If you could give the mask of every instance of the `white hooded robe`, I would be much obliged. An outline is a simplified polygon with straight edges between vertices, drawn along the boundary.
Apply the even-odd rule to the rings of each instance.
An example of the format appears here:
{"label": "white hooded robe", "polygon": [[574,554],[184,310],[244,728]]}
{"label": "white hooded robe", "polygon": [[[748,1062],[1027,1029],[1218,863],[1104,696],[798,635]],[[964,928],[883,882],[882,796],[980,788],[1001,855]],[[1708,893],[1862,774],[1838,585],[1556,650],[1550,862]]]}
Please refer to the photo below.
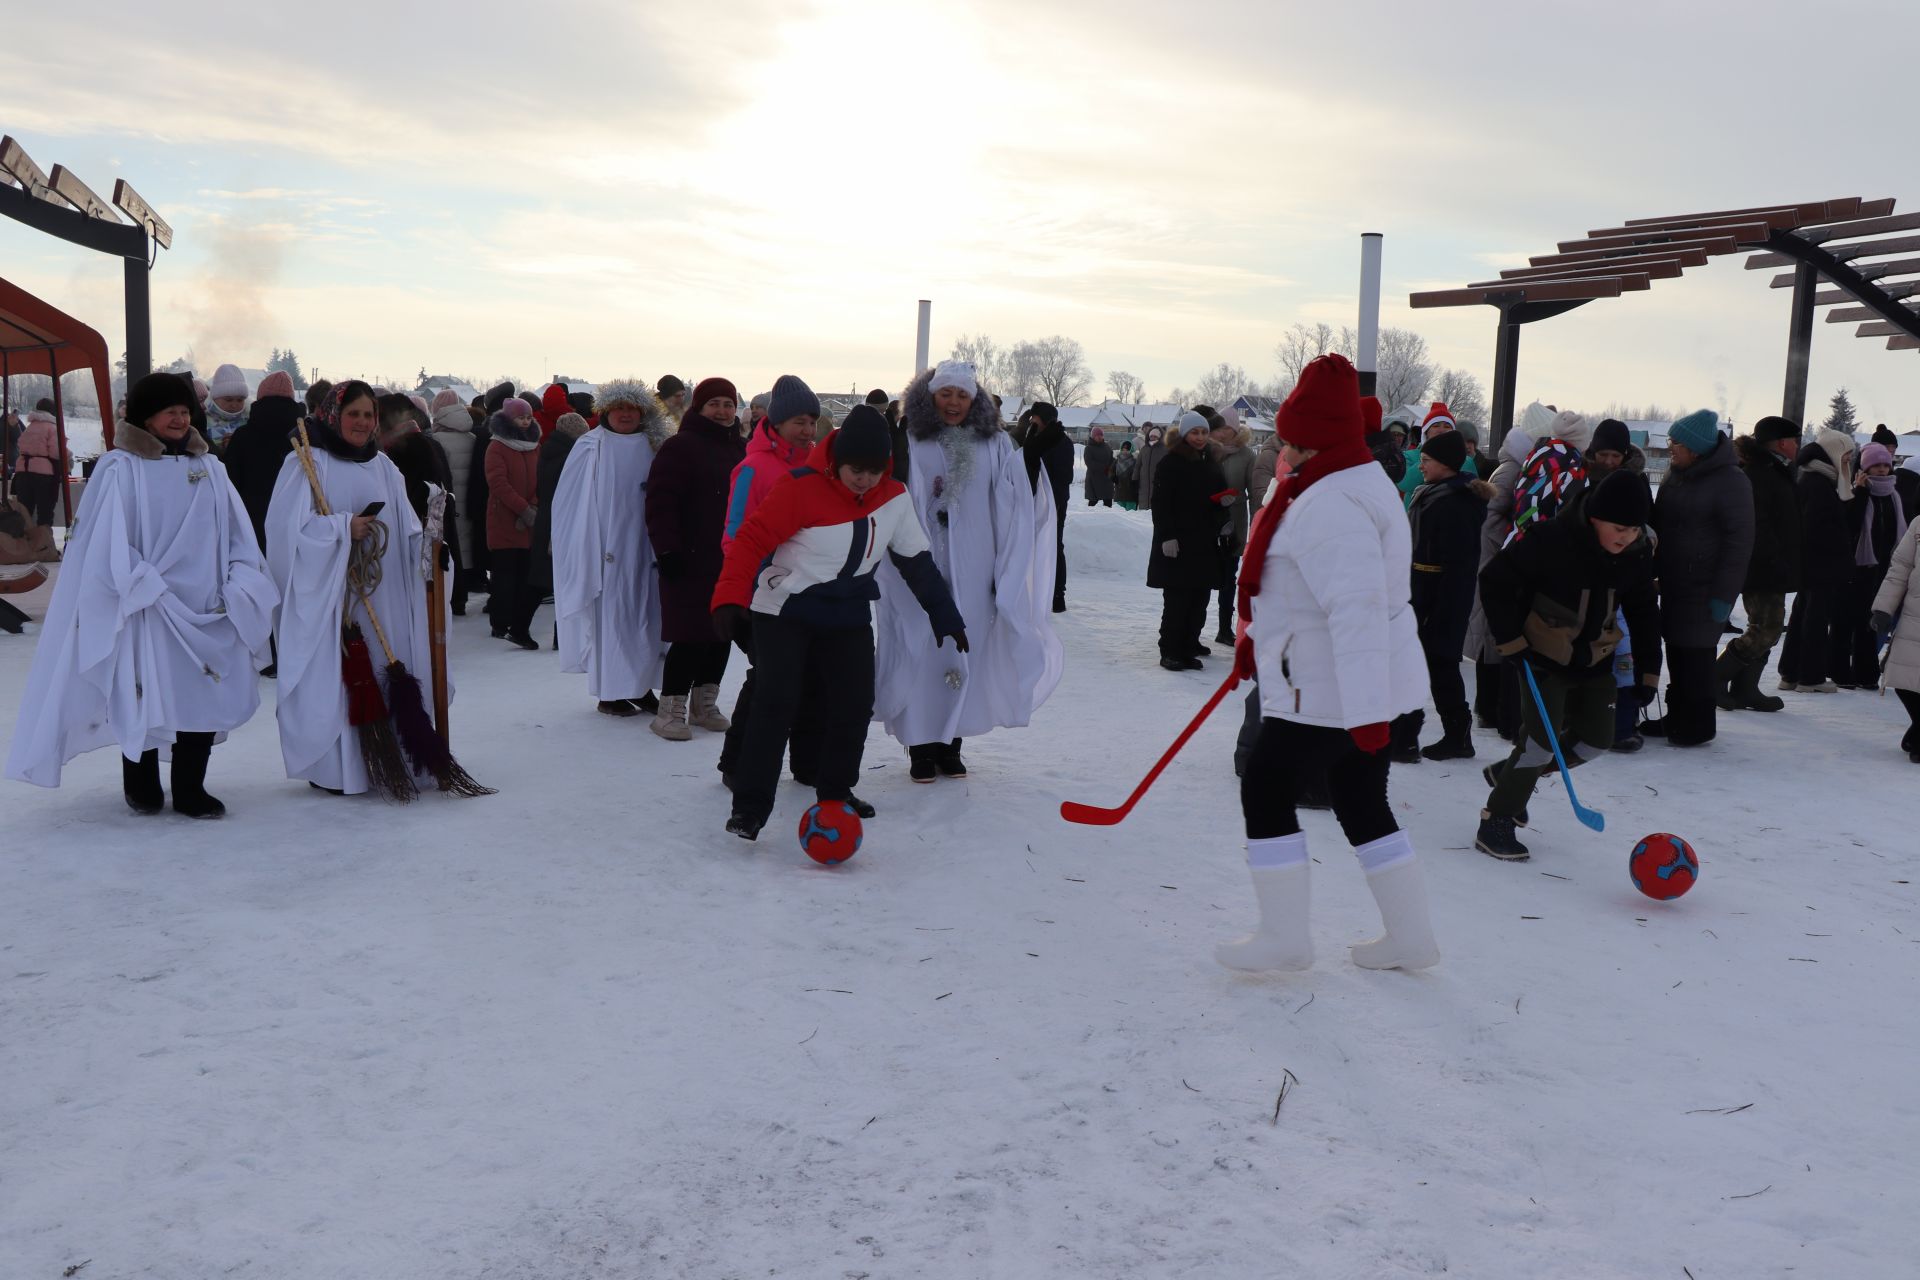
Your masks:
{"label": "white hooded robe", "polygon": [[179,732],[212,732],[219,738],[248,721],[260,704],[256,672],[268,662],[268,640],[276,598],[246,511],[221,462],[210,454],[145,458],[116,448],[98,463],[65,553],[20,708],[6,771],[9,777],[47,787],[58,787],[63,765],[81,753],[116,742],[127,759],[170,746]]}
{"label": "white hooded robe", "polygon": [[876,613],[875,715],[895,739],[910,746],[976,736],[997,727],[1024,727],[1057,686],[1063,671],[1063,650],[1051,623],[1057,532],[1050,484],[1032,485],[1019,451],[1004,431],[981,437],[968,426],[941,431],[956,447],[954,468],[940,438],[912,440],[908,488],[939,568],[965,621],[970,653],[960,655],[951,643],[937,647],[924,611],[890,563],[876,571],[882,593]]}
{"label": "white hooded robe", "polygon": [[656,450],[646,432],[622,434],[600,427],[583,434],[570,451],[553,501],[551,542],[554,567],[554,594],[562,670],[589,675],[589,694],[601,702],[638,698],[660,685],[666,648],[662,638],[662,613],[657,574],[645,521],[645,488]]}
{"label": "white hooded robe", "polygon": [[[319,516],[298,451],[284,460],[267,517],[270,572],[282,595],[278,623],[278,718],[284,763],[289,777],[353,795],[370,789],[355,728],[349,723],[347,694],[341,675],[343,614],[346,610],[351,518],[375,501],[386,504],[377,517],[389,532],[380,581],[370,598],[395,657],[425,684],[431,672],[423,528],[409,504],[402,475],[383,453],[363,463],[339,459],[316,447],[311,456],[333,515]],[[351,615],[363,632],[377,680],[385,691],[387,659],[358,599],[353,600]]]}

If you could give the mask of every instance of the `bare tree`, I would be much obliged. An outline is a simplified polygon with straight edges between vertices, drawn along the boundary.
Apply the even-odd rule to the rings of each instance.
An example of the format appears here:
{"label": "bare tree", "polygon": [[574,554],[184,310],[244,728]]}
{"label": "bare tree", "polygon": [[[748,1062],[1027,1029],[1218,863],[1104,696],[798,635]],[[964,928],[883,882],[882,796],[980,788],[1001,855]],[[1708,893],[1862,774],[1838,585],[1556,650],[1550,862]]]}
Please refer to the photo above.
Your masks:
{"label": "bare tree", "polygon": [[1106,384],[1108,391],[1112,398],[1124,403],[1141,403],[1144,399],[1144,384],[1142,379],[1126,371],[1114,370],[1108,374]]}
{"label": "bare tree", "polygon": [[1398,328],[1384,328],[1379,333],[1376,396],[1388,411],[1424,400],[1436,376],[1424,338],[1410,330]]}
{"label": "bare tree", "polygon": [[956,339],[950,358],[974,364],[977,375],[983,378],[991,377],[996,371],[997,361],[1002,358],[1002,349],[989,335],[982,333],[978,335],[962,335]]}
{"label": "bare tree", "polygon": [[1092,384],[1092,371],[1086,360],[1083,346],[1076,340],[1058,335],[1035,341],[1016,344],[1015,353],[1024,351],[1030,361],[1033,381],[1042,398],[1058,406],[1073,405],[1085,397]]}
{"label": "bare tree", "polygon": [[1487,407],[1480,381],[1469,372],[1457,369],[1445,369],[1440,371],[1432,387],[1433,397],[1447,404],[1456,421],[1469,421],[1483,426],[1487,425]]}
{"label": "bare tree", "polygon": [[1312,325],[1296,321],[1275,346],[1274,353],[1282,371],[1282,383],[1289,389],[1298,379],[1306,364],[1322,355],[1334,352],[1353,358],[1357,343],[1357,335],[1349,325],[1336,329],[1323,321]]}
{"label": "bare tree", "polygon": [[1165,402],[1178,407],[1183,410],[1190,408],[1194,404],[1202,402],[1196,394],[1179,387],[1175,387],[1167,394]]}
{"label": "bare tree", "polygon": [[1217,410],[1228,406],[1252,388],[1252,382],[1245,369],[1222,362],[1199,380],[1194,390],[1196,402],[1208,404]]}

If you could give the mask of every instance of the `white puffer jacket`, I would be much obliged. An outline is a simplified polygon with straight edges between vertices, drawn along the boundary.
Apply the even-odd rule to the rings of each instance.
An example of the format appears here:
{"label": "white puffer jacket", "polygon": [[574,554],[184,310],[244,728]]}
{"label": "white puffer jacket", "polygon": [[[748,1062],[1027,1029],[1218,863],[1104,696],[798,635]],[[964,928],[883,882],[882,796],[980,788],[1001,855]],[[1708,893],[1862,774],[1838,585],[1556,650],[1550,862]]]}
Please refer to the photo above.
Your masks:
{"label": "white puffer jacket", "polygon": [[1887,613],[1895,618],[1895,629],[1883,676],[1884,687],[1920,692],[1920,518],[1914,518],[1892,553],[1885,579],[1873,602],[1873,610]]}
{"label": "white puffer jacket", "polygon": [[1346,730],[1387,721],[1426,705],[1429,689],[1425,663],[1410,602],[1411,544],[1409,523],[1397,489],[1379,466],[1369,464],[1336,472],[1319,480],[1289,507],[1269,547],[1250,627],[1259,674],[1263,716]]}

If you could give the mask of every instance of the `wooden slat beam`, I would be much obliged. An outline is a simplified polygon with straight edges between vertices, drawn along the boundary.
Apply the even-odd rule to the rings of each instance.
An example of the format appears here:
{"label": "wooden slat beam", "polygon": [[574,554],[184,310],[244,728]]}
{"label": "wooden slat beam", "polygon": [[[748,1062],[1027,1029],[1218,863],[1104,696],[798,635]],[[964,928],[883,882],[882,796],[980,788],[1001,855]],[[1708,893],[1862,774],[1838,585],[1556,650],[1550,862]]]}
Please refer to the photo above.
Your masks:
{"label": "wooden slat beam", "polygon": [[1816,216],[1839,218],[1858,216],[1858,208],[1863,203],[1860,197],[1846,197],[1802,204],[1790,203],[1711,211],[1690,215],[1671,215],[1649,218],[1627,219],[1624,225],[1630,227],[1674,225],[1713,220],[1723,220],[1750,214],[1772,212],[1787,208],[1807,209]]}
{"label": "wooden slat beam", "polygon": [[1909,335],[1903,335],[1888,338],[1887,349],[1892,350],[1920,350],[1920,339]]}
{"label": "wooden slat beam", "polygon": [[[1686,266],[1704,265],[1706,257],[1739,252],[1740,246],[1730,237],[1718,237],[1709,239],[1688,240],[1649,245],[1628,245],[1535,256],[1529,259],[1531,266],[1574,265],[1601,262],[1636,256],[1671,256],[1680,258]],[[1687,260],[1697,254],[1701,260],[1697,263]]]}
{"label": "wooden slat beam", "polygon": [[[1884,263],[1875,263],[1856,267],[1857,272],[1864,278],[1871,279],[1912,274],[1920,271],[1920,258],[1907,258]],[[1789,272],[1773,278],[1769,287],[1776,288],[1792,287],[1795,273]]]}
{"label": "wooden slat beam", "polygon": [[[1905,236],[1827,246],[1827,251],[1836,259],[1848,262],[1893,254],[1920,251],[1920,236]],[[1746,270],[1795,265],[1795,260],[1782,254],[1768,252],[1751,255],[1745,262]]]}
{"label": "wooden slat beam", "polygon": [[1826,215],[1825,203],[1808,204],[1775,206],[1722,214],[1706,214],[1693,217],[1656,220],[1651,222],[1632,220],[1618,226],[1592,230],[1587,233],[1590,239],[1660,231],[1684,231],[1739,222],[1764,221],[1776,229],[1791,229],[1823,220]]}
{"label": "wooden slat beam", "polygon": [[1650,279],[1670,279],[1682,277],[1682,266],[1671,260],[1652,261],[1638,258],[1637,265],[1621,266],[1610,264],[1597,264],[1589,266],[1552,267],[1502,272],[1501,279],[1470,282],[1469,288],[1492,287],[1508,283],[1524,283],[1530,280],[1608,277],[1644,276]]}
{"label": "wooden slat beam", "polygon": [[1753,244],[1765,241],[1774,227],[1767,219],[1691,228],[1684,232],[1647,231],[1613,236],[1594,237],[1558,243],[1557,248],[1561,254],[1588,249],[1636,246],[1651,250],[1664,242],[1684,242],[1712,237],[1728,237],[1741,244]]}
{"label": "wooden slat beam", "polygon": [[[1838,307],[1837,309],[1826,312],[1825,319],[1828,323],[1841,323],[1876,320],[1882,319],[1881,313],[1868,306]],[[1910,304],[1909,309],[1916,309]]]}
{"label": "wooden slat beam", "polygon": [[1412,294],[1409,300],[1413,308],[1426,308],[1477,305],[1495,302],[1520,302],[1579,301],[1618,297],[1622,291],[1621,282],[1615,277],[1581,280],[1558,280],[1505,283],[1491,288],[1471,288],[1431,291]]}
{"label": "wooden slat beam", "polygon": [[[1554,275],[1574,276],[1624,271],[1634,271],[1667,266],[1678,268],[1704,266],[1707,254],[1699,251],[1688,251],[1683,254],[1660,253],[1622,256],[1606,259],[1563,264],[1551,264],[1501,270],[1501,279],[1549,278]],[[1672,278],[1664,275],[1659,278]]]}
{"label": "wooden slat beam", "polygon": [[[1838,305],[1861,300],[1856,295],[1845,289],[1834,289],[1817,293],[1813,305],[1820,306]],[[1920,281],[1892,283],[1879,286],[1881,291],[1889,297],[1897,299],[1911,297],[1920,293]]]}
{"label": "wooden slat beam", "polygon": [[1883,320],[1878,320],[1860,324],[1856,330],[1856,337],[1879,337],[1904,335],[1905,331],[1891,322]]}
{"label": "wooden slat beam", "polygon": [[1809,228],[1798,233],[1804,239],[1812,243],[1824,245],[1831,241],[1852,239],[1895,231],[1920,230],[1920,213],[1909,213],[1891,216],[1876,217]]}

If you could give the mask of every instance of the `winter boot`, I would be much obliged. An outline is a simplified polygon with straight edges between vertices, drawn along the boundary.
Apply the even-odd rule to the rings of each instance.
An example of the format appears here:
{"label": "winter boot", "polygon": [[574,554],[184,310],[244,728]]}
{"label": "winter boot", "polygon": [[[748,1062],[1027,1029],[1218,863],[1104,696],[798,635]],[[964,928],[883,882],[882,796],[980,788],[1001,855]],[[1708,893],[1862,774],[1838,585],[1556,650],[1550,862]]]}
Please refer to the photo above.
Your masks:
{"label": "winter boot", "polygon": [[172,761],[173,805],[175,812],[187,817],[199,819],[218,819],[225,816],[224,803],[207,793],[204,786],[213,740],[212,733],[181,733],[176,736]]}
{"label": "winter boot", "polygon": [[730,727],[730,721],[717,707],[719,688],[717,684],[695,685],[691,692],[690,708],[688,718],[690,723],[695,727],[712,732],[725,733]]}
{"label": "winter boot", "polygon": [[1391,722],[1389,752],[1391,762],[1401,764],[1418,764],[1423,758],[1419,744],[1419,736],[1424,726],[1424,711],[1416,711],[1398,716]]}
{"label": "winter boot", "polygon": [[948,743],[937,745],[934,750],[934,762],[941,777],[952,779],[964,779],[968,776],[966,768],[961,756],[962,740],[957,738]]}
{"label": "winter boot", "polygon": [[1426,760],[1437,761],[1473,758],[1476,754],[1471,732],[1471,715],[1469,711],[1452,720],[1443,719],[1444,733],[1440,740],[1423,748],[1421,754]]}
{"label": "winter boot", "polygon": [[1746,664],[1730,645],[1717,659],[1714,671],[1714,700],[1719,709],[1725,711],[1740,709],[1741,705],[1738,695],[1732,685],[1742,677]]}
{"label": "winter boot", "polygon": [[649,690],[643,694],[639,699],[632,700],[642,713],[651,714],[656,714],[660,708],[659,700],[653,691]]}
{"label": "winter boot", "polygon": [[634,701],[627,699],[603,700],[597,703],[596,709],[599,713],[615,717],[628,718],[640,715],[641,710]]}
{"label": "winter boot", "polygon": [[511,644],[524,651],[539,651],[542,646],[532,638],[527,630],[522,629],[515,631],[509,631],[504,638]]}
{"label": "winter boot", "polygon": [[1734,680],[1732,688],[1738,707],[1759,712],[1777,712],[1783,709],[1785,700],[1763,693],[1758,686],[1767,661],[1763,658],[1745,664]]}
{"label": "winter boot", "polygon": [[736,812],[730,816],[725,828],[727,832],[747,841],[756,841],[761,828],[760,824],[755,823],[749,818]]}
{"label": "winter boot", "polygon": [[160,780],[158,750],[151,750],[144,753],[138,761],[122,758],[123,772],[123,791],[127,804],[135,813],[148,816],[160,813],[165,806],[165,797]]}
{"label": "winter boot", "polygon": [[1483,809],[1474,847],[1480,851],[1498,859],[1516,861],[1528,860],[1530,855],[1527,847],[1520,843],[1515,835],[1515,821],[1511,818],[1495,817]]}
{"label": "winter boot", "polygon": [[1379,908],[1385,928],[1384,937],[1350,946],[1352,961],[1363,968],[1417,970],[1434,966],[1440,959],[1431,924],[1424,881],[1417,856],[1404,830],[1359,847],[1355,852],[1366,872],[1367,882]]}
{"label": "winter boot", "polygon": [[1245,971],[1302,970],[1311,967],[1313,957],[1309,928],[1309,860],[1304,832],[1287,836],[1248,841],[1248,863],[1260,912],[1260,924],[1254,933],[1242,940],[1218,946],[1213,954],[1220,965]]}
{"label": "winter boot", "polygon": [[910,767],[910,779],[916,783],[932,783],[937,779],[939,772],[935,762],[934,752],[939,748],[939,744],[923,744],[909,747]]}
{"label": "winter boot", "polygon": [[689,741],[693,735],[687,719],[688,696],[684,695],[662,697],[659,701],[659,711],[649,726],[653,733],[669,741]]}
{"label": "winter boot", "polygon": [[871,819],[875,816],[877,811],[874,806],[850,792],[842,802],[864,821]]}
{"label": "winter boot", "polygon": [[[1498,781],[1505,767],[1505,760],[1485,766],[1482,773],[1483,778],[1490,790],[1498,785]],[[1527,806],[1523,805],[1519,812],[1513,820],[1513,824],[1522,827],[1530,826]]]}

